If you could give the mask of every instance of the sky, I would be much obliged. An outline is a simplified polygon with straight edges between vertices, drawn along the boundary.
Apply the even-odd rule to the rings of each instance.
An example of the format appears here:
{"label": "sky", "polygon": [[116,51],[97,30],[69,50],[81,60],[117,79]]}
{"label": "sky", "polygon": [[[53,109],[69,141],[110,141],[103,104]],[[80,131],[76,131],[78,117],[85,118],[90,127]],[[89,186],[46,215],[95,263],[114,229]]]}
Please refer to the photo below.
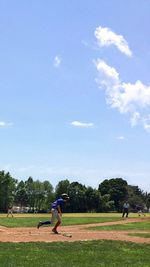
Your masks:
{"label": "sky", "polygon": [[9,171],[12,176],[19,180],[26,180],[30,176],[35,180],[49,180],[54,187],[62,180],[67,179],[71,182],[75,181],[96,188],[104,179],[119,178],[125,179],[131,185],[136,185],[145,191],[150,192],[150,71],[150,0],[139,1],[135,0],[122,1],[118,0],[54,0],[28,0],[24,1],[14,0],[0,0],[0,152],[0,170]]}

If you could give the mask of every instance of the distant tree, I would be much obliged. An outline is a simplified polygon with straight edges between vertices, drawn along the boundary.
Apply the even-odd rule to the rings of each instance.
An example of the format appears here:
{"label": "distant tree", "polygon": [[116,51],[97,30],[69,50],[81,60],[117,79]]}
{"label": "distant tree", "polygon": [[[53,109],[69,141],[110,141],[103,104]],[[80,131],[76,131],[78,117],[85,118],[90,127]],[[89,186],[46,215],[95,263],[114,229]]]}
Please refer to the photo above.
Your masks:
{"label": "distant tree", "polygon": [[144,208],[145,204],[144,197],[144,192],[137,186],[128,185],[127,187],[128,193],[128,201],[130,204],[130,209],[134,211],[135,209],[136,211],[136,207],[139,206],[142,208]]}
{"label": "distant tree", "polygon": [[144,194],[143,190],[141,190],[138,186],[128,185],[128,193],[129,195],[131,190],[131,194],[133,194],[140,197],[140,198],[144,199]]}
{"label": "distant tree", "polygon": [[6,212],[8,207],[13,205],[15,192],[16,184],[17,184],[17,180],[11,177],[10,173],[9,172],[5,173],[5,171],[0,171],[0,211],[5,212]]}
{"label": "distant tree", "polygon": [[21,180],[18,184],[16,189],[15,198],[15,203],[20,206],[23,207],[23,206],[27,206],[28,204],[28,196],[26,188],[25,182]]}
{"label": "distant tree", "polygon": [[145,208],[149,213],[150,209],[150,193],[146,192],[144,194],[144,200]]}
{"label": "distant tree", "polygon": [[90,212],[101,212],[103,209],[103,204],[102,197],[100,193],[97,189],[93,189],[92,187],[88,187],[85,192],[86,198],[87,211]]}
{"label": "distant tree", "polygon": [[110,195],[108,194],[104,194],[106,195],[101,196],[101,211],[103,212],[114,211],[115,209],[114,200],[110,200]]}
{"label": "distant tree", "polygon": [[44,207],[45,211],[47,209],[51,209],[51,204],[54,199],[54,196],[53,187],[49,181],[45,180],[43,183],[43,187],[45,195]]}
{"label": "distant tree", "polygon": [[63,180],[58,183],[54,193],[53,188],[50,182],[46,180],[43,183],[39,180],[34,181],[32,177],[29,177],[26,181],[22,181],[22,179],[19,183],[16,179],[12,178],[9,172],[5,173],[2,169],[0,172],[0,212],[6,212],[8,207],[13,205],[14,203],[21,206],[28,206],[32,210],[36,209],[40,211],[47,211],[51,206],[51,202],[57,197],[61,196],[62,193],[66,193],[69,195],[70,199],[69,203],[65,206],[65,211],[70,212],[98,212],[115,210],[120,211],[122,210],[122,206],[124,201],[128,198],[131,208],[134,209],[138,205],[144,207],[146,206],[148,211],[150,208],[150,193],[142,191],[138,186],[134,186],[128,185],[126,181],[121,178],[106,179],[101,183],[99,185],[98,190],[91,187],[87,187],[78,182],[74,182],[70,183],[68,179]]}
{"label": "distant tree", "polygon": [[33,211],[37,209],[41,209],[46,210],[50,207],[50,203],[52,202],[53,196],[53,187],[50,183],[50,182],[45,180],[44,182],[37,181],[33,181],[32,177],[29,177],[27,181],[25,181],[25,187],[28,198],[28,206],[30,207],[30,211]]}
{"label": "distant tree", "polygon": [[98,189],[100,192],[102,196],[108,194],[110,195],[110,200],[115,202],[114,203],[115,209],[120,212],[121,206],[122,201],[126,199],[128,195],[127,186],[127,182],[121,178],[113,178],[111,179],[106,179],[100,184]]}
{"label": "distant tree", "polygon": [[85,190],[86,199],[87,211],[90,212],[97,212],[99,210],[100,202],[100,198],[101,196],[99,191],[95,189],[94,189],[91,187],[87,187],[86,192]]}
{"label": "distant tree", "polygon": [[68,211],[73,212],[85,212],[87,211],[86,194],[86,187],[80,183],[76,182],[72,182],[69,187],[68,189],[68,193],[70,198],[70,201],[68,207]]}
{"label": "distant tree", "polygon": [[62,180],[56,185],[55,192],[56,198],[60,197],[62,193],[67,193],[68,195],[69,191],[68,193],[69,189],[70,183],[68,179],[64,179],[66,180]]}
{"label": "distant tree", "polygon": [[35,206],[38,211],[42,211],[44,209],[45,205],[45,200],[46,196],[43,183],[38,180],[37,179],[34,183],[35,201]]}
{"label": "distant tree", "polygon": [[27,181],[25,181],[25,188],[27,196],[28,201],[27,205],[29,206],[30,210],[34,210],[35,204],[35,193],[34,186],[34,182],[32,177],[29,177]]}

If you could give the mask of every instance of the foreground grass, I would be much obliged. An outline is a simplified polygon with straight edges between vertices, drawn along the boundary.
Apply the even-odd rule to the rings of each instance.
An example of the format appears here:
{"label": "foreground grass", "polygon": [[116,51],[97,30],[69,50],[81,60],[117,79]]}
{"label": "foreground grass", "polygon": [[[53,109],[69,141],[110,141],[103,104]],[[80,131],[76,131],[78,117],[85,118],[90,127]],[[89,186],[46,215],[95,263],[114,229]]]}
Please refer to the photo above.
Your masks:
{"label": "foreground grass", "polygon": [[141,222],[130,223],[130,222],[126,224],[119,225],[115,224],[117,225],[101,226],[91,227],[87,229],[98,230],[106,231],[117,230],[115,231],[122,230],[136,230],[134,231],[139,230],[150,231],[150,220],[146,220]]}
{"label": "foreground grass", "polygon": [[150,238],[150,233],[131,233],[127,235],[131,236],[135,236],[147,238]]}
{"label": "foreground grass", "polygon": [[63,266],[72,267],[84,267],[82,266],[91,267],[99,266],[108,267],[118,266],[125,267],[131,266],[142,267],[149,267],[150,265],[149,257],[150,253],[150,246],[143,244],[136,244],[127,242],[117,241],[100,240],[100,241],[73,242],[57,243],[0,243],[0,267],[34,267],[32,266],[40,267],[54,267],[65,267]]}
{"label": "foreground grass", "polygon": [[[27,216],[23,217],[13,217],[15,218],[7,217],[0,217],[0,225],[8,227],[36,227],[37,223],[41,220],[41,221],[50,219],[50,218],[47,214],[47,217],[34,216],[30,217]],[[119,217],[94,217],[91,215],[88,216],[90,217],[85,216],[85,217],[76,217],[70,216],[72,217],[67,217],[63,216],[63,225],[72,225],[94,223],[100,223],[105,222],[118,221],[123,219]],[[83,214],[81,215],[83,216]]]}

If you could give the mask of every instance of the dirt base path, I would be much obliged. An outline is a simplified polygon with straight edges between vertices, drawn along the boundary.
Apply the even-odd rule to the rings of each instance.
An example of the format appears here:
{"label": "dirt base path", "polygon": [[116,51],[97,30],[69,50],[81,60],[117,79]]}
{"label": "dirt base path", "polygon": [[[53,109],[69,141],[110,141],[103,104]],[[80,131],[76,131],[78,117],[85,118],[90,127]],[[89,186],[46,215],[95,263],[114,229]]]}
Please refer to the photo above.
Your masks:
{"label": "dirt base path", "polygon": [[[138,243],[149,243],[150,245],[150,238],[147,238],[132,236],[127,235],[130,233],[138,233],[142,231],[101,231],[100,231],[85,229],[91,226],[110,225],[123,224],[135,222],[139,222],[144,220],[146,219],[136,218],[134,219],[129,219],[122,221],[91,224],[82,225],[66,226],[62,226],[59,228],[60,232],[61,233],[57,235],[52,233],[50,227],[41,227],[40,229],[34,228],[8,228],[0,226],[0,242],[61,242],[67,241],[70,242],[76,241],[99,240],[117,240],[128,241]],[[62,235],[66,233],[73,235],[71,236],[73,237],[69,237]],[[144,233],[150,233],[150,231],[143,231],[141,232]]]}

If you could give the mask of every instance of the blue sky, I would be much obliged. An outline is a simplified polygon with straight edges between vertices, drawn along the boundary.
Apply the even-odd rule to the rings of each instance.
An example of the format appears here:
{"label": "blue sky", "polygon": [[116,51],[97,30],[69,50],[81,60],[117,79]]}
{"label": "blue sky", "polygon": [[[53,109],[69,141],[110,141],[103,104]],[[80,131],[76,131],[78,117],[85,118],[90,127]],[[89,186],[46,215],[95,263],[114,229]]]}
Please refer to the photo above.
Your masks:
{"label": "blue sky", "polygon": [[26,179],[31,175],[33,179],[48,180],[55,186],[60,180],[67,179],[97,188],[103,179],[121,177],[132,185],[137,185],[145,191],[150,192],[150,79],[149,71],[150,67],[150,3],[146,0],[141,1],[131,0],[124,1],[116,0],[81,0],[44,1],[36,0],[18,1],[0,0],[0,94],[1,98],[0,109],[0,170],[9,171],[17,180]]}

